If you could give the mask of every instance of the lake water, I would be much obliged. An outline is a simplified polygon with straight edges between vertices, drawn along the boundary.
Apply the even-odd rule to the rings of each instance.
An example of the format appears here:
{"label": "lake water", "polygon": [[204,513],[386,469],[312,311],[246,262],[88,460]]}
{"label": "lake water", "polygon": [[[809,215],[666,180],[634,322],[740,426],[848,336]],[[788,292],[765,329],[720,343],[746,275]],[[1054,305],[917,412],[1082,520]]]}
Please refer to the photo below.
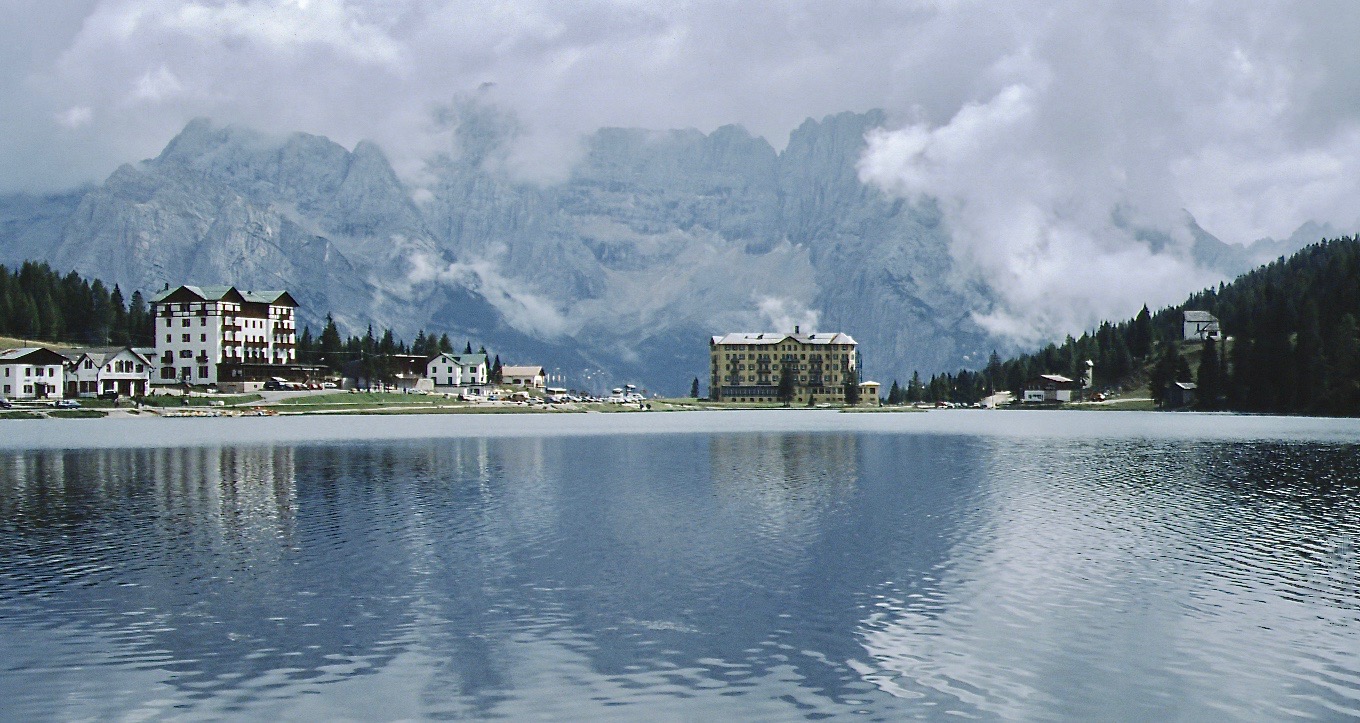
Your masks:
{"label": "lake water", "polygon": [[846,414],[800,411],[713,413],[0,422],[0,719],[280,718],[297,720],[430,718],[786,720],[804,718],[1241,719],[1360,718],[1360,421],[1178,414],[943,411],[926,414]]}

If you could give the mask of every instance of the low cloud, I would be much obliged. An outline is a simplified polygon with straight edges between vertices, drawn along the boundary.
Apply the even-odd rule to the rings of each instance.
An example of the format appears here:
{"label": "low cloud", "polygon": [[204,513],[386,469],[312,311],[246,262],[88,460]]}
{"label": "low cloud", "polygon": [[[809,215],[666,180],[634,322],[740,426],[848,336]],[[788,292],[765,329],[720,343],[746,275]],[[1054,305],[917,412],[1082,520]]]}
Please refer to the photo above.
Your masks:
{"label": "low cloud", "polygon": [[819,313],[814,310],[793,299],[766,296],[756,299],[757,307],[762,318],[772,326],[774,331],[791,332],[797,327],[805,333],[818,332]]}
{"label": "low cloud", "polygon": [[[1102,316],[1127,316],[1144,303],[1167,303],[1213,278],[1190,262],[1185,215],[1232,244],[1288,235],[1311,220],[1349,234],[1360,225],[1360,60],[1354,51],[1360,4],[1344,1],[1141,0],[1137,2],[935,0],[851,5],[804,0],[776,3],[509,0],[73,0],[59,3],[22,3],[0,35],[0,192],[52,190],[99,180],[127,161],[154,156],[192,117],[204,116],[274,132],[307,131],[350,147],[365,138],[379,142],[402,176],[418,185],[432,155],[457,153],[445,110],[471,92],[520,119],[519,130],[489,163],[519,180],[553,184],[571,171],[581,135],[604,126],[712,129],[737,122],[781,148],[803,118],[882,107],[892,120],[862,160],[861,178],[899,196],[935,199],[944,214],[960,264],[997,290],[1002,306],[979,321],[1017,337],[1076,330]],[[506,305],[523,307],[524,324],[560,328],[549,308],[507,290]],[[1155,230],[1171,244],[1153,249],[1136,230]],[[479,282],[497,288],[497,279],[469,268]]]}
{"label": "low cloud", "polygon": [[[859,167],[861,179],[900,197],[933,200],[942,211],[957,261],[998,293],[1000,308],[977,318],[987,328],[1026,343],[1087,328],[1099,320],[1130,317],[1144,302],[1156,307],[1183,298],[1186,292],[1221,280],[1194,262],[1188,213],[1206,229],[1229,242],[1244,243],[1266,236],[1285,238],[1310,219],[1354,229],[1357,218],[1353,203],[1360,160],[1356,118],[1341,117],[1322,124],[1298,110],[1327,79],[1313,63],[1330,50],[1298,47],[1299,19],[1286,5],[1268,3],[1246,15],[1230,3],[1207,4],[1244,25],[1227,26],[1211,13],[1187,11],[1171,4],[1111,5],[1083,20],[1088,5],[1067,3],[1040,15],[1000,14],[1015,25],[1017,41],[975,78],[974,96],[942,120],[921,119],[872,133]],[[955,11],[960,20],[978,10],[965,2]]]}
{"label": "low cloud", "polygon": [[522,333],[546,339],[554,339],[570,335],[578,329],[550,300],[526,290],[523,284],[503,276],[492,262],[482,260],[447,264],[418,254],[412,259],[409,280],[414,284],[434,282],[464,287],[479,294],[500,313],[507,323]]}
{"label": "low cloud", "polygon": [[67,129],[75,129],[89,124],[93,118],[93,110],[87,106],[75,106],[56,114],[56,122]]}

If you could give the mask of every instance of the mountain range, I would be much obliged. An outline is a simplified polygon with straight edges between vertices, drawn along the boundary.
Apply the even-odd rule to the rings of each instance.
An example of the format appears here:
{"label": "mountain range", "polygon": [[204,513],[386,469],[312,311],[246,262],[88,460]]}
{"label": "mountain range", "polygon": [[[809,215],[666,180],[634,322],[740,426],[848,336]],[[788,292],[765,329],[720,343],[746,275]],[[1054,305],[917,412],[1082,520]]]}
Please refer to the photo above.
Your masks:
{"label": "mountain range", "polygon": [[[422,329],[486,345],[510,363],[541,363],[571,386],[604,387],[628,381],[671,393],[687,389],[692,376],[707,382],[707,336],[729,331],[812,329],[845,331],[860,341],[867,377],[980,366],[991,349],[1011,347],[973,322],[996,303],[985,284],[960,269],[950,256],[948,231],[932,202],[897,199],[861,182],[856,169],[868,131],[885,123],[883,112],[843,113],[802,123],[781,151],[736,125],[709,132],[605,128],[589,136],[567,178],[553,182],[523,180],[507,170],[515,132],[513,118],[472,106],[456,115],[450,149],[429,160],[419,186],[401,180],[378,145],[363,141],[350,150],[318,135],[278,135],[194,119],[154,158],[121,166],[101,184],[50,195],[0,196],[0,264],[39,260],[133,290],[153,291],[183,283],[289,289],[302,305],[300,319],[317,330],[328,312],[348,334],[387,327],[409,340]],[[1296,239],[1245,247],[1225,244],[1195,226],[1195,258],[1230,277],[1315,239],[1326,229],[1302,228]]]}

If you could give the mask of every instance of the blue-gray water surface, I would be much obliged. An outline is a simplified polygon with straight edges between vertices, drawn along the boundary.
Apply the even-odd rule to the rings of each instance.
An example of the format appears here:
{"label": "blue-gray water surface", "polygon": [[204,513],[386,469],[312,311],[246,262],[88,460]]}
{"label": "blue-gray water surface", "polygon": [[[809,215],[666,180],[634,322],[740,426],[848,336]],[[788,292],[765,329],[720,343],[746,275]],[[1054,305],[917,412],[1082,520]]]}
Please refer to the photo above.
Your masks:
{"label": "blue-gray water surface", "polygon": [[782,720],[806,718],[1245,719],[1360,718],[1360,425],[1357,421],[1120,413],[933,412],[926,414],[843,414],[801,411],[661,414],[0,422],[0,719],[665,719]]}

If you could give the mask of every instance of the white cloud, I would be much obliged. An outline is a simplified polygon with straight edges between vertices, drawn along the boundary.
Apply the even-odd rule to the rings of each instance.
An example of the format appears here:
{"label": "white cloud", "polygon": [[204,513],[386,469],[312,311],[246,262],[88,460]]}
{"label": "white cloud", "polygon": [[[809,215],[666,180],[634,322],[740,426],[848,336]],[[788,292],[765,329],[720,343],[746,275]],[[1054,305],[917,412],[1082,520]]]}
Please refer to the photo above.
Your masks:
{"label": "white cloud", "polygon": [[75,106],[56,114],[56,121],[62,126],[69,129],[75,129],[89,124],[93,118],[93,110],[87,106]]}
{"label": "white cloud", "polygon": [[771,330],[781,332],[793,332],[796,326],[804,333],[818,332],[819,315],[817,311],[809,308],[797,300],[782,297],[764,296],[756,299],[756,305],[762,318],[772,326]]}
{"label": "white cloud", "polygon": [[[1185,210],[1214,234],[1233,243],[1287,235],[1308,220],[1351,232],[1360,220],[1360,64],[1353,51],[1360,4],[1345,2],[1121,0],[1052,2],[953,0],[851,5],[804,0],[782,3],[495,0],[84,0],[80,3],[32,3],[0,31],[0,124],[0,191],[52,189],[100,179],[123,162],[155,155],[189,119],[200,115],[274,131],[312,131],[349,146],[366,137],[379,142],[404,178],[418,178],[425,158],[449,147],[449,128],[434,120],[435,110],[486,84],[488,100],[519,117],[522,130],[499,163],[515,177],[549,184],[563,177],[579,152],[577,136],[601,126],[711,129],[739,122],[781,148],[790,130],[807,117],[882,106],[894,121],[863,161],[863,177],[901,195],[937,197],[955,238],[957,256],[999,289],[1006,307],[984,321],[1014,331],[1079,324],[1097,314],[1126,315],[1143,302],[1169,301],[1202,279],[1183,259]],[[1157,229],[1179,242],[1168,252],[1152,253],[1126,227]],[[1074,291],[1060,300],[1047,290],[1060,281]]]}
{"label": "white cloud", "polygon": [[411,261],[411,270],[408,280],[412,283],[437,282],[465,287],[481,295],[498,310],[507,323],[522,333],[552,340],[573,333],[578,329],[551,301],[526,289],[524,284],[508,278],[501,273],[495,263],[483,260],[444,264],[422,255],[415,255]]}
{"label": "white cloud", "polygon": [[[1360,162],[1360,125],[1350,116],[1319,133],[1298,114],[1298,105],[1312,89],[1300,80],[1316,70],[1299,51],[1305,31],[1283,4],[1265,3],[1246,18],[1230,3],[1209,3],[1193,12],[1166,2],[1143,5],[1065,3],[1048,12],[1005,16],[1014,26],[1012,42],[997,49],[995,63],[978,77],[974,95],[946,119],[922,120],[872,134],[860,166],[861,178],[899,196],[936,199],[951,233],[954,256],[998,292],[1002,307],[978,319],[988,328],[1027,341],[1082,329],[1100,319],[1129,317],[1139,306],[1167,304],[1219,278],[1194,265],[1184,215],[1187,210],[1204,227],[1228,241],[1247,242],[1264,236],[1287,237],[1301,224],[1312,219],[1352,229],[1359,217],[1353,205]],[[955,22],[980,21],[985,9],[966,2],[941,15]],[[1156,230],[1172,238],[1172,245],[1158,248],[1138,239],[1137,229]]]}
{"label": "white cloud", "polygon": [[139,100],[150,102],[158,102],[178,94],[183,90],[183,86],[175,75],[166,66],[162,65],[154,71],[148,71],[139,78],[136,83],[133,97]]}

